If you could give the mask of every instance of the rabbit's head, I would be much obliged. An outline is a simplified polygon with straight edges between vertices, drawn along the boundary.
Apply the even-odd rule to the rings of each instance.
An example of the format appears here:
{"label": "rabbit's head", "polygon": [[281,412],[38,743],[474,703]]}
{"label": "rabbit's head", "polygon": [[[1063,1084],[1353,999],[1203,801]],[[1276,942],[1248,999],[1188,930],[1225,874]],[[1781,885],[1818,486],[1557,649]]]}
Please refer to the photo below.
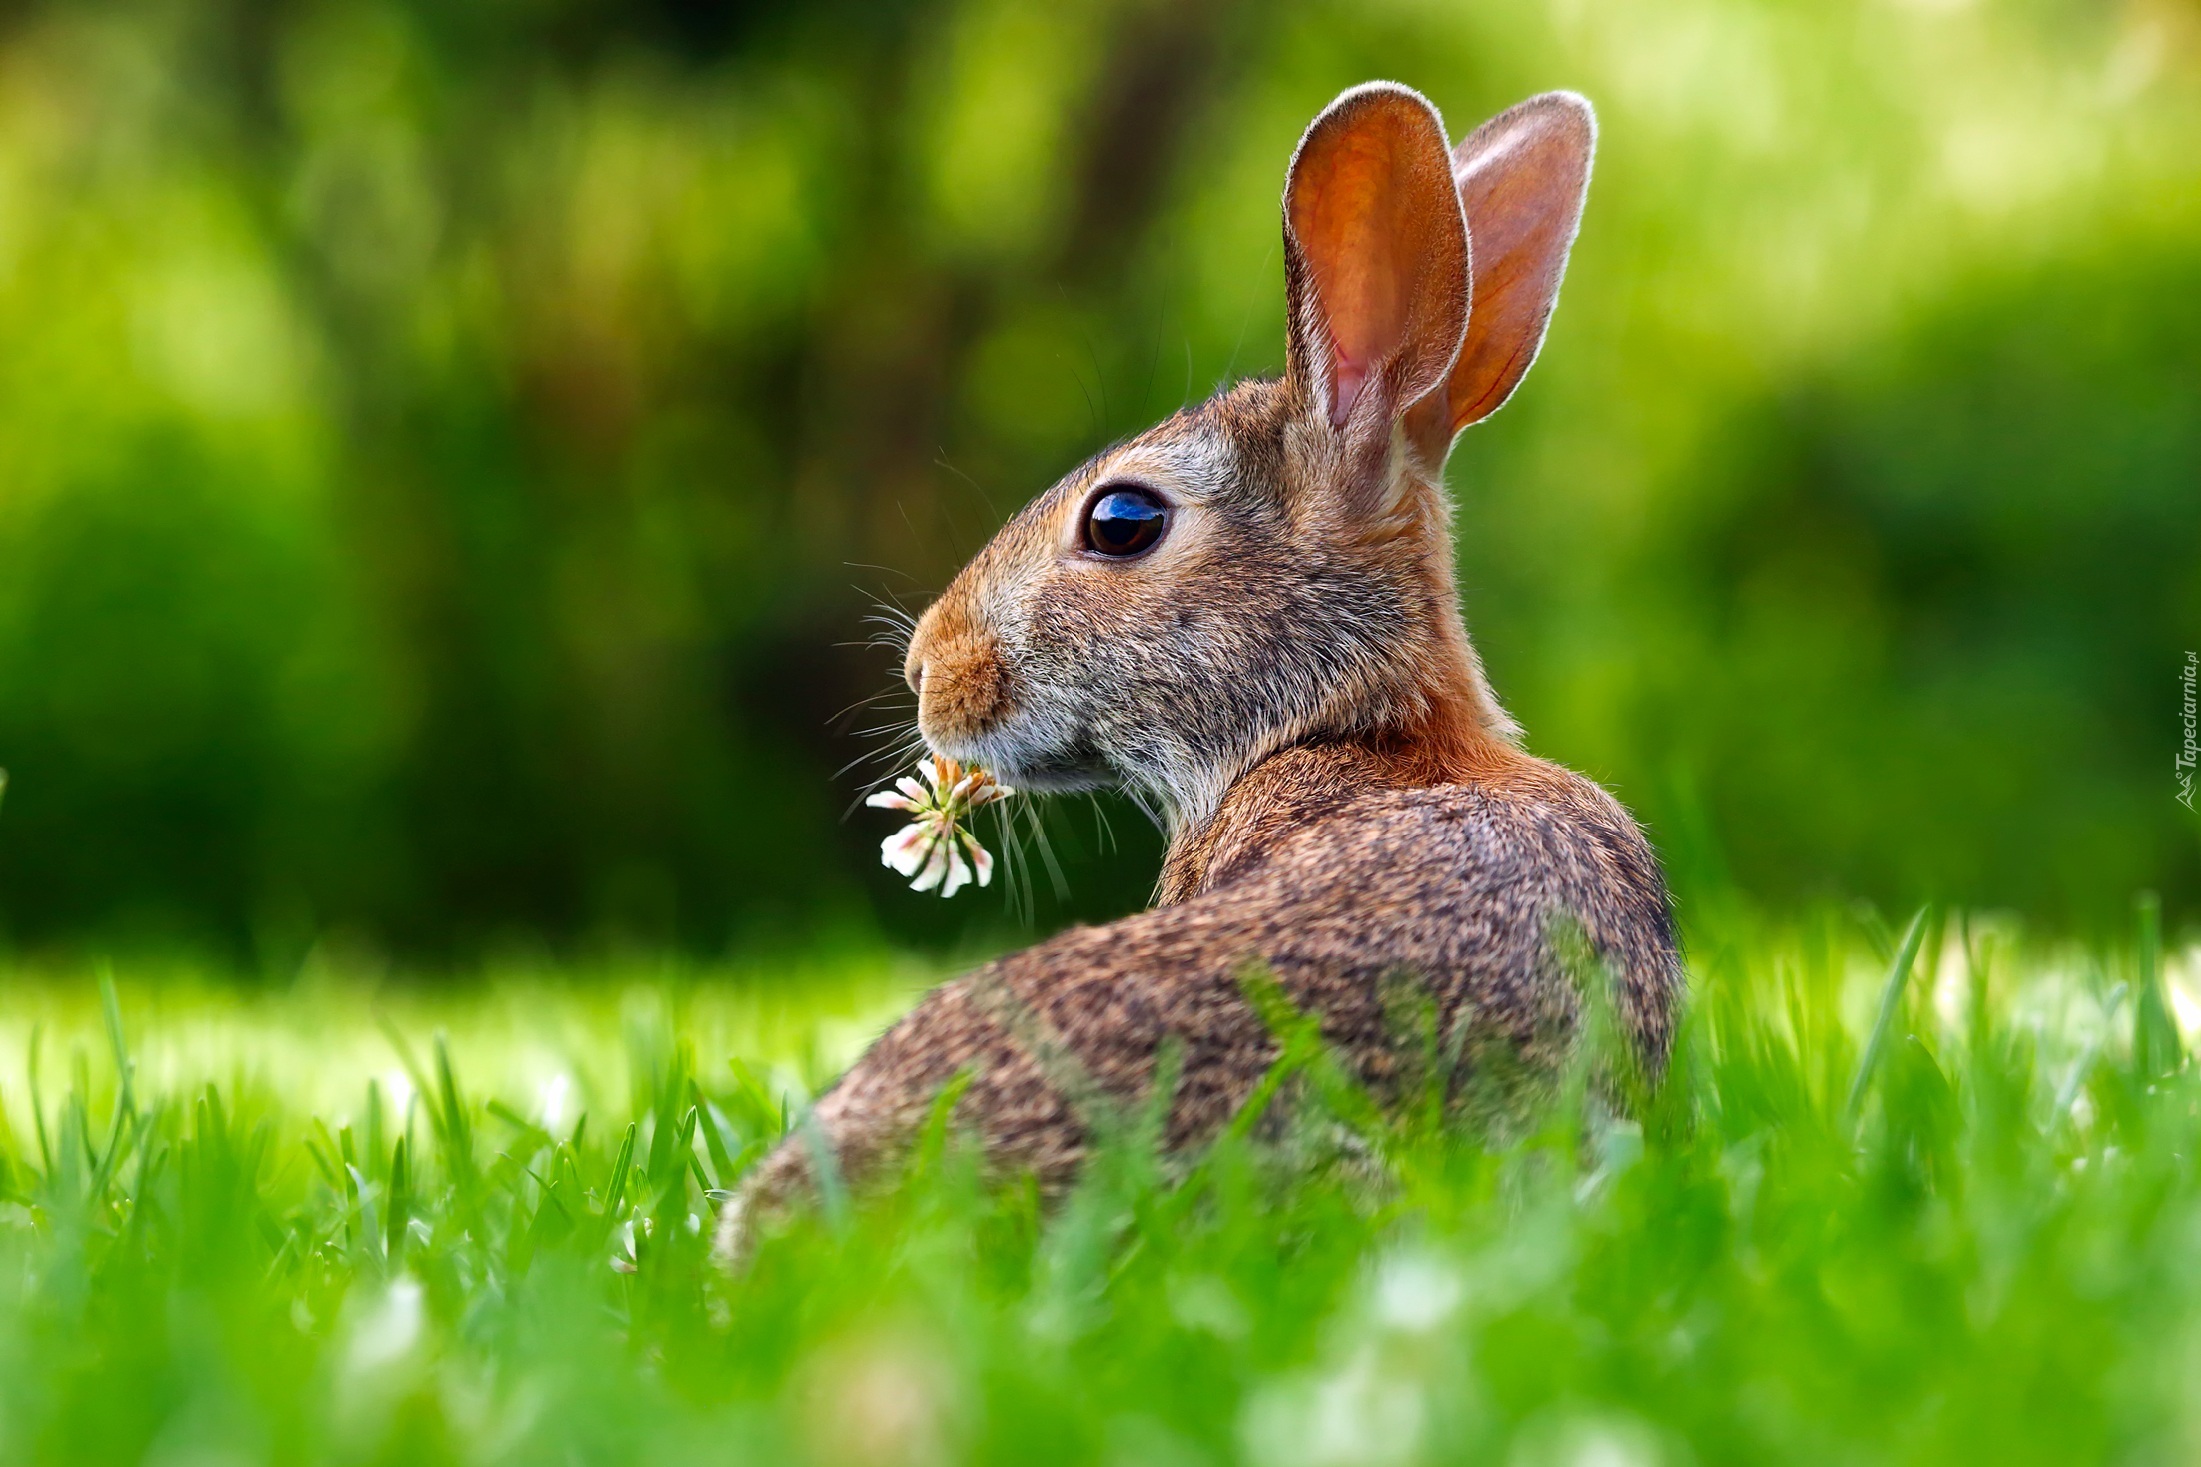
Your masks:
{"label": "rabbit's head", "polygon": [[1486,687],[1457,611],[1442,463],[1455,434],[1503,404],[1539,349],[1581,213],[1594,141],[1593,112],[1579,96],[1547,93],[1499,115],[1451,150],[1436,109],[1411,89],[1374,83],[1344,93],[1310,125],[1290,165],[1283,212],[1289,351],[1283,380],[1242,383],[1093,459],[1027,505],[956,578],[914,629],[905,672],[920,698],[919,729],[934,752],[985,765],[1016,787],[1061,790],[1121,783],[1162,805],[1176,826],[1203,818],[1237,776],[1274,751],[1316,738],[1373,739],[1446,768],[1513,732]]}

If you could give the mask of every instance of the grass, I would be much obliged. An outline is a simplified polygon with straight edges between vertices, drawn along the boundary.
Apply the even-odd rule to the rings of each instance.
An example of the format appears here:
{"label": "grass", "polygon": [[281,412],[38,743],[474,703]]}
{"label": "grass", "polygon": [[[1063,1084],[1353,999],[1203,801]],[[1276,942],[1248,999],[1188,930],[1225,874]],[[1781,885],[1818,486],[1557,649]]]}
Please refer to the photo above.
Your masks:
{"label": "grass", "polygon": [[[982,1187],[952,1134],[931,1136],[901,1188],[768,1239],[742,1278],[718,1278],[707,1263],[710,1201],[781,1129],[786,1098],[827,1077],[928,975],[861,954],[779,976],[649,968],[501,973],[440,993],[324,974],[283,993],[247,993],[186,974],[16,974],[0,1022],[0,1461],[69,1463],[670,1462],[1255,1464],[2161,1461],[2201,1451],[2201,1091],[2179,1034],[2201,953],[2163,955],[2150,908],[2129,943],[2097,950],[2027,943],[2009,925],[1925,920],[1902,933],[1844,914],[1777,926],[1731,914],[1695,938],[1696,999],[1669,1080],[1629,1119],[1609,1113],[1577,1075],[1540,1129],[1496,1147],[1446,1133],[1425,1108],[1374,1117],[1336,1079],[1296,1088],[1350,1136],[1355,1166],[1300,1166],[1233,1139],[1170,1179],[1133,1128],[1109,1147],[1065,1207],[1044,1215],[1026,1189]],[[1294,1044],[1292,1061],[1320,1079],[1321,1054]]]}

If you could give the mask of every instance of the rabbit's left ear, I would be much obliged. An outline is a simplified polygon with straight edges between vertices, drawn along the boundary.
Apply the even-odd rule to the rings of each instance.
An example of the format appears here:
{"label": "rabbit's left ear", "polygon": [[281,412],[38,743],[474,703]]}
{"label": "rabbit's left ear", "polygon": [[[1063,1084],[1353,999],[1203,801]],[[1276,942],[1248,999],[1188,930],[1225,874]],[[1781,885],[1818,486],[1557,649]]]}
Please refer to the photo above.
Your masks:
{"label": "rabbit's left ear", "polygon": [[1310,416],[1343,437],[1348,473],[1357,480],[1382,473],[1397,422],[1408,407],[1448,380],[1468,324],[1468,235],[1440,116],[1420,94],[1393,83],[1370,83],[1342,94],[1311,124],[1291,162],[1284,206],[1285,265],[1289,312],[1288,379]]}

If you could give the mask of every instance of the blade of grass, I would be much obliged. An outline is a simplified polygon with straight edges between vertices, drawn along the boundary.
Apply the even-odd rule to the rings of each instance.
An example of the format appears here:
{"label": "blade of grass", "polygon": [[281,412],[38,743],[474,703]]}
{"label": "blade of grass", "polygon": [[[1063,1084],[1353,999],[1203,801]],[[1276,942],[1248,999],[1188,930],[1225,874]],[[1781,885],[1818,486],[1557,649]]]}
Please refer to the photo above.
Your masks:
{"label": "blade of grass", "polygon": [[1854,1131],[1871,1080],[1879,1063],[1910,977],[1931,911],[1931,904],[1920,908],[1911,921],[1884,984],[1874,1024],[1849,1089],[1843,1112],[1844,1131]]}
{"label": "blade of grass", "polygon": [[615,1157],[607,1185],[604,1218],[608,1221],[615,1220],[619,1209],[625,1198],[630,1174],[633,1168],[638,1129],[637,1123],[630,1122],[625,1131],[621,1145]]}
{"label": "blade of grass", "polygon": [[384,1256],[390,1266],[394,1267],[402,1262],[405,1247],[410,1200],[409,1185],[409,1137],[399,1136],[393,1149],[384,1217]]}
{"label": "blade of grass", "polygon": [[2144,1079],[2155,1079],[2174,1073],[2183,1063],[2182,1044],[2163,991],[2161,969],[2160,899],[2155,892],[2142,892],[2135,901],[2137,922],[2136,972],[2137,1000],[2135,1012],[2134,1056]]}
{"label": "blade of grass", "polygon": [[117,1110],[135,1113],[134,1077],[135,1071],[134,1062],[129,1055],[111,966],[102,964],[98,982],[104,1022],[111,1045],[118,1080]]}
{"label": "blade of grass", "polygon": [[43,1034],[43,1023],[33,1023],[28,1043],[27,1064],[29,1098],[40,1154],[42,1176],[50,1177],[53,1170],[53,1160],[40,1083],[40,1058]]}

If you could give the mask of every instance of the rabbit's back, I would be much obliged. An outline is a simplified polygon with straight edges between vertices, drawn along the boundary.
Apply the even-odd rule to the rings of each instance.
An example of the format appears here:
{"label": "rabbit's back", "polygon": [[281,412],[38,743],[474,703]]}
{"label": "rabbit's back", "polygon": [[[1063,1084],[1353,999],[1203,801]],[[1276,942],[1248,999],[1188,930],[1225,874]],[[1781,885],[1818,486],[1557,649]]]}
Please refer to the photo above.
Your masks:
{"label": "rabbit's back", "polygon": [[1174,1038],[1184,1057],[1171,1124],[1174,1141],[1195,1143],[1228,1118],[1276,1056],[1272,1038],[1243,993],[1248,968],[1269,974],[1298,1008],[1320,1019],[1326,1038],[1380,1096],[1408,1063],[1398,999],[1421,996],[1460,1055],[1463,1080],[1482,1056],[1545,1072],[1561,1063],[1574,1035],[1581,982],[1611,980],[1616,1011],[1646,1066],[1663,1065],[1682,981],[1665,888],[1654,857],[1634,822],[1601,788],[1566,771],[1524,758],[1506,782],[1364,789],[1359,751],[1314,748],[1278,756],[1261,774],[1306,793],[1305,802],[1283,799],[1289,830],[1261,829],[1240,852],[1221,846],[1198,896],[1102,928],[1081,930],[1003,961],[977,979],[997,984],[1043,1023],[1059,1048],[1078,1058],[1097,1088],[1122,1100],[1144,1093],[1163,1039]]}

